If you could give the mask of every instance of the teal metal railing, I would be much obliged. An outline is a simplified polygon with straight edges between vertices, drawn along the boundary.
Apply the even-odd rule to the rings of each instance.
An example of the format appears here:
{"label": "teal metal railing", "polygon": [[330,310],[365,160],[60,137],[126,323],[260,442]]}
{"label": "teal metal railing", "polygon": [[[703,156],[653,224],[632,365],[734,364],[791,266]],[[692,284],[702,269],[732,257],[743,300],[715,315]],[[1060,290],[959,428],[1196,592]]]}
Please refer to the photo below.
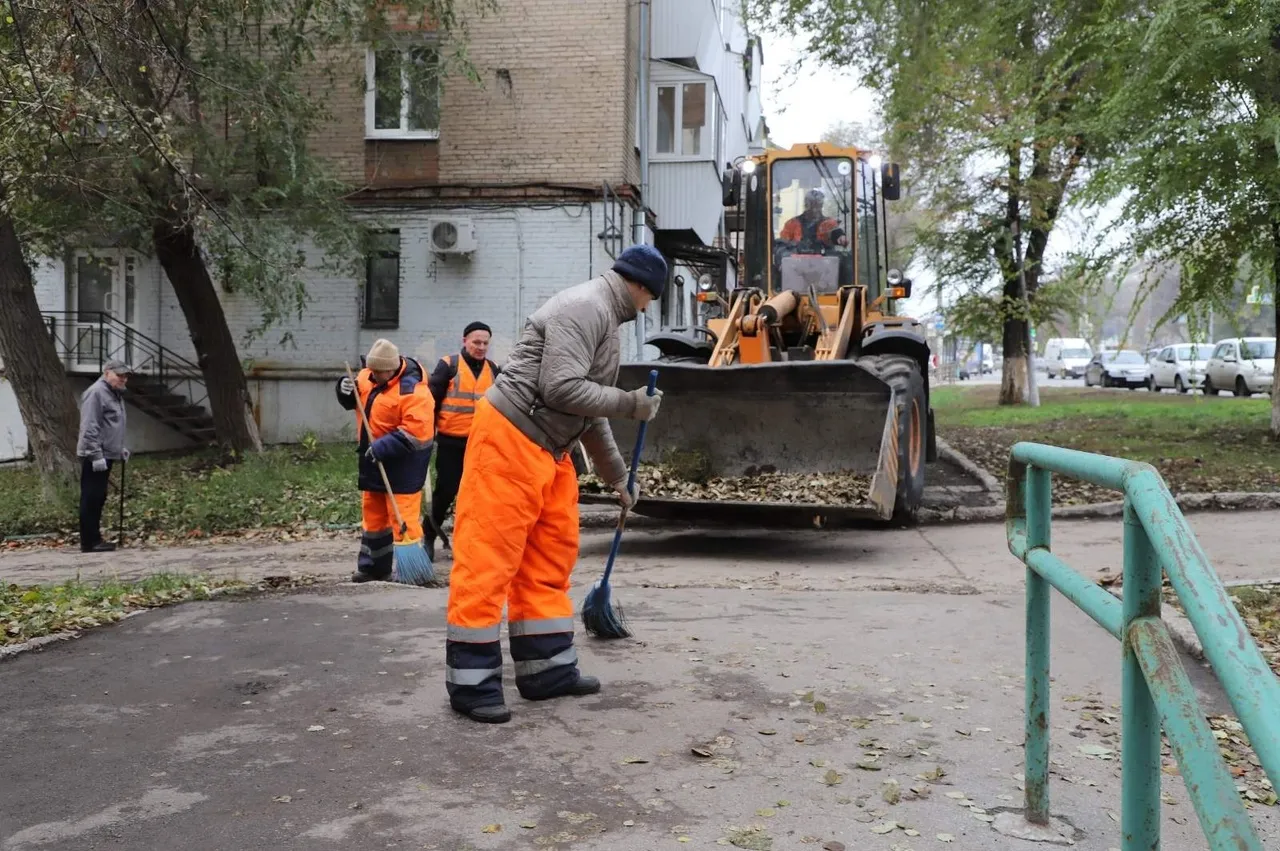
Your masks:
{"label": "teal metal railing", "polygon": [[[1147,464],[1039,444],[1019,443],[1012,448],[1007,483],[1006,526],[1009,550],[1027,565],[1026,616],[1025,818],[1034,825],[1049,824],[1049,736],[1050,588],[1055,588],[1123,643],[1121,755],[1122,774],[1121,845],[1123,851],[1159,849],[1161,817],[1161,731],[1167,736],[1209,847],[1215,851],[1263,851],[1263,846],[1248,815],[1161,615],[1161,578],[1167,576],[1272,786],[1280,790],[1280,684],[1260,653],[1192,531],[1157,471]],[[1123,603],[1055,557],[1050,549],[1051,473],[1124,492]]]}

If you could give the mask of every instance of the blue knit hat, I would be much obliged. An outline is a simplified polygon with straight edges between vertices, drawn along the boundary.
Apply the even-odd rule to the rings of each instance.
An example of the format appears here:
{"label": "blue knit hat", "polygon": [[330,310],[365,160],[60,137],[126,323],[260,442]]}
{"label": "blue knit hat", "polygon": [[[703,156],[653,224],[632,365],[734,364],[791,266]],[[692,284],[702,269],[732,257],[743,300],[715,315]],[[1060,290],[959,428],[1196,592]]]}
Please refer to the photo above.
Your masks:
{"label": "blue knit hat", "polygon": [[655,247],[645,244],[638,244],[627,248],[617,259],[611,270],[645,287],[655,298],[661,297],[665,288],[668,268],[666,260]]}

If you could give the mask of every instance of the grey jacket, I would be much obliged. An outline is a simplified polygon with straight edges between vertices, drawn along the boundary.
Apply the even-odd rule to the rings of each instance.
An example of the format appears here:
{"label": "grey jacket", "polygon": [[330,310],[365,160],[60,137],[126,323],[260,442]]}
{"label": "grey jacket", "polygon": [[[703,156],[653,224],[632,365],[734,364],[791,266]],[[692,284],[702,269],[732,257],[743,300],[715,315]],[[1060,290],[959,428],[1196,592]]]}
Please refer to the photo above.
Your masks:
{"label": "grey jacket", "polygon": [[613,271],[558,293],[547,301],[527,320],[521,337],[495,383],[486,393],[487,400],[525,435],[559,459],[580,439],[595,466],[598,477],[611,484],[625,478],[628,469],[616,446],[607,418],[633,416],[636,407],[633,395],[615,386],[620,362],[619,326],[637,316],[625,279]]}
{"label": "grey jacket", "polygon": [[104,378],[99,378],[82,394],[80,409],[80,426],[76,455],[94,460],[102,458],[116,460],[122,459],[125,446],[126,412],[121,393],[111,387]]}

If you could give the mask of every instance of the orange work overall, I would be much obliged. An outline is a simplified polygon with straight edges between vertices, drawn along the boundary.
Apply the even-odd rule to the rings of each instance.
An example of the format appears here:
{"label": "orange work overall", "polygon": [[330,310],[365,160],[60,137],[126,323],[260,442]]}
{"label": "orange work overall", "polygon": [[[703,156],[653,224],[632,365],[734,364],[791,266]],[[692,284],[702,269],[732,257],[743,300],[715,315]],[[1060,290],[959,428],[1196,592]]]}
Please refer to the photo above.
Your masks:
{"label": "orange work overall", "polygon": [[569,454],[559,460],[529,439],[486,400],[478,402],[469,437],[457,507],[447,620],[446,684],[452,704],[460,710],[503,703],[500,631],[504,603],[508,612],[510,648],[519,692],[528,700],[553,696],[578,679],[577,657],[573,642],[574,607],[568,593],[570,575],[577,559],[579,543],[578,487],[576,472]]}

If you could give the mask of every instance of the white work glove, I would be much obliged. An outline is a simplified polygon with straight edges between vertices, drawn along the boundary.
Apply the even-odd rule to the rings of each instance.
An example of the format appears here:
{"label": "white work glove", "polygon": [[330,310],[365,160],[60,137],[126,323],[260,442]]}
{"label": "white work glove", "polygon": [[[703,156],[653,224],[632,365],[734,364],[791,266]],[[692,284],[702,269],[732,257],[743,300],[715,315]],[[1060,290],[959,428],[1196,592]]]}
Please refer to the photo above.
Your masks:
{"label": "white work glove", "polygon": [[649,395],[647,386],[631,391],[631,395],[635,398],[635,408],[633,416],[634,419],[647,422],[652,420],[657,415],[663,394],[662,390],[655,390],[652,396]]}
{"label": "white work glove", "polygon": [[638,479],[633,483],[629,491],[627,487],[628,482],[626,476],[612,485],[613,489],[617,492],[621,504],[624,510],[630,510],[638,502],[640,495],[640,483]]}
{"label": "white work glove", "polygon": [[108,468],[108,464],[105,458],[97,458],[92,463],[92,470],[99,473],[106,472]]}
{"label": "white work glove", "polygon": [[350,377],[342,377],[340,384],[340,391],[345,395],[354,395],[355,387],[354,383]]}

